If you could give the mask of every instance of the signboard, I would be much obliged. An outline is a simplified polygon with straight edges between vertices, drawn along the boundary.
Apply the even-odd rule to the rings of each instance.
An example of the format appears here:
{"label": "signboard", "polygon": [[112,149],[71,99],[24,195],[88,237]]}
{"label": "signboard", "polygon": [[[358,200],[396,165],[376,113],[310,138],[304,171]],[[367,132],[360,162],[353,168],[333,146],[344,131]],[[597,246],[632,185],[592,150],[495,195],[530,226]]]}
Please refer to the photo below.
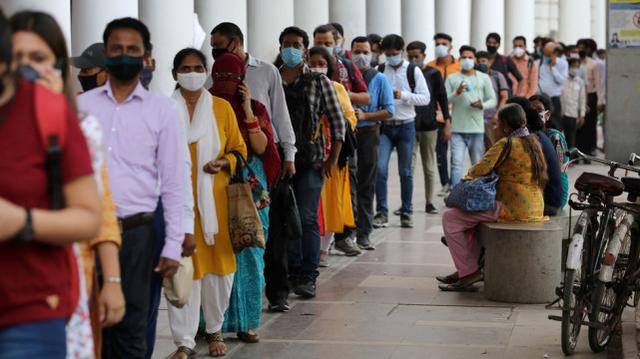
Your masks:
{"label": "signboard", "polygon": [[640,48],[640,1],[636,0],[609,0],[609,27],[607,43],[609,48]]}

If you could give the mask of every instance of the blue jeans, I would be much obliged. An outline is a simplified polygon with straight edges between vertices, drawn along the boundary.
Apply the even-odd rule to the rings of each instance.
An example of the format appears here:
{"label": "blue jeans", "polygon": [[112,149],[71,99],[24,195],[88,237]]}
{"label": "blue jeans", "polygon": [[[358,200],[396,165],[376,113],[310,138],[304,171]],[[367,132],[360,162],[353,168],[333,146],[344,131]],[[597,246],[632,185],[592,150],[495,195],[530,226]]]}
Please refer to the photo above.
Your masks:
{"label": "blue jeans", "polygon": [[296,198],[302,226],[302,238],[288,241],[288,257],[289,275],[290,279],[298,281],[301,283],[311,282],[315,282],[319,274],[317,269],[319,265],[320,245],[320,235],[318,219],[318,209],[323,182],[323,178],[320,169],[308,168],[298,169],[298,171],[293,179],[293,187]]}
{"label": "blue jeans", "polygon": [[387,186],[389,162],[392,151],[396,147],[398,156],[398,170],[401,182],[401,200],[402,202],[401,211],[408,214],[412,213],[413,176],[412,167],[413,148],[415,140],[415,123],[413,122],[395,126],[384,126],[381,128],[380,143],[378,149],[378,156],[376,186],[377,212],[388,215],[389,210],[387,200]]}
{"label": "blue jeans", "polygon": [[22,359],[27,358],[50,359],[66,359],[66,321],[63,319],[51,320],[20,324],[0,329],[0,359]]}
{"label": "blue jeans", "polygon": [[438,138],[436,146],[436,154],[438,170],[442,187],[446,185],[450,184],[449,169],[448,153],[449,147],[449,142],[442,139],[443,133],[444,125],[440,124],[438,126]]}
{"label": "blue jeans", "polygon": [[465,151],[468,149],[472,165],[475,165],[482,157],[484,153],[484,133],[453,133],[451,140],[451,185],[454,186],[460,182],[464,172]]}

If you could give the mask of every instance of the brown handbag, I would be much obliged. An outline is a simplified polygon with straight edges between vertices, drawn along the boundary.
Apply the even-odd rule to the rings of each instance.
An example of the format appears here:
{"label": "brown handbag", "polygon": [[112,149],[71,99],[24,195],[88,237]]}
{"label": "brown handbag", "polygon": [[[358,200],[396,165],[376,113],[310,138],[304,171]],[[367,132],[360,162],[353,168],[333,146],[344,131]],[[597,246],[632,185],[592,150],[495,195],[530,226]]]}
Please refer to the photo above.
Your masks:
{"label": "brown handbag", "polygon": [[236,253],[241,251],[249,247],[256,247],[265,248],[265,236],[262,224],[253,197],[251,186],[244,178],[243,173],[246,162],[242,155],[234,151],[233,153],[237,159],[235,175],[231,177],[227,190],[229,211],[229,226],[230,238],[233,248]]}

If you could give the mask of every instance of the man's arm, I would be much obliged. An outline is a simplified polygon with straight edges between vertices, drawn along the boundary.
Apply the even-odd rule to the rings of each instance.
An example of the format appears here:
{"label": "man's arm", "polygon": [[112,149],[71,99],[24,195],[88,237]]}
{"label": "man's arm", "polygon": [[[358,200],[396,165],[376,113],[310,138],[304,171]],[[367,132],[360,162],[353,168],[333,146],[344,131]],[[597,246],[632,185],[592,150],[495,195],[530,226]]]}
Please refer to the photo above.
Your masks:
{"label": "man's arm", "polygon": [[431,95],[435,98],[440,107],[444,120],[450,119],[449,106],[448,101],[447,94],[442,76],[440,72],[436,71],[431,75],[432,87],[434,91]]}
{"label": "man's arm", "polygon": [[540,61],[539,60],[535,60],[532,65],[531,68],[528,81],[529,81],[528,91],[526,95],[527,99],[534,95],[536,94],[538,88],[539,74],[539,65]]}
{"label": "man's arm", "polygon": [[370,96],[368,92],[363,92],[359,93],[353,92],[349,92],[349,97],[353,105],[364,106],[370,104]]}
{"label": "man's arm", "polygon": [[285,157],[283,161],[294,162],[296,150],[295,143],[295,136],[287,106],[281,77],[277,69],[273,66],[271,69],[271,78],[269,82],[269,94],[271,101],[271,108],[272,120],[279,142],[283,149]]}
{"label": "man's arm", "polygon": [[423,74],[421,70],[416,66],[414,70],[414,77],[416,85],[415,88],[415,93],[406,91],[401,91],[401,100],[405,102],[406,104],[416,106],[426,106],[431,102],[430,93],[426,84],[426,81]]}
{"label": "man's arm", "polygon": [[568,77],[568,66],[567,62],[562,60],[563,59],[557,59],[557,62],[555,66],[551,67],[551,73],[556,84],[559,85],[563,86],[566,81]]}
{"label": "man's arm", "polygon": [[363,120],[385,121],[392,118],[395,112],[393,89],[390,82],[385,75],[378,73],[371,82],[373,84],[377,84],[379,88],[378,99],[378,111],[369,112],[365,112]]}
{"label": "man's arm", "polygon": [[488,109],[495,108],[497,104],[497,100],[495,94],[491,81],[488,75],[485,75],[482,83],[483,89],[483,109]]}
{"label": "man's arm", "polygon": [[507,65],[510,73],[516,78],[517,82],[523,81],[523,77],[521,73],[512,58],[508,57],[507,58]]}

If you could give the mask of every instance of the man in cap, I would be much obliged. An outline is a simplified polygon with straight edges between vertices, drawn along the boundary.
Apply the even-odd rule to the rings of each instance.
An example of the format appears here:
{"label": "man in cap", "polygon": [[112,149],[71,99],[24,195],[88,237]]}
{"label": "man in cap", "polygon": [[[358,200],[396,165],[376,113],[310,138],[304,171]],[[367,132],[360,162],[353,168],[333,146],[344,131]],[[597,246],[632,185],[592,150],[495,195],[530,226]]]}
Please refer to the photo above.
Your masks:
{"label": "man in cap", "polygon": [[84,50],[80,56],[72,58],[73,66],[80,69],[78,79],[84,92],[88,91],[105,84],[108,76],[105,70],[105,66],[104,43],[94,43]]}

